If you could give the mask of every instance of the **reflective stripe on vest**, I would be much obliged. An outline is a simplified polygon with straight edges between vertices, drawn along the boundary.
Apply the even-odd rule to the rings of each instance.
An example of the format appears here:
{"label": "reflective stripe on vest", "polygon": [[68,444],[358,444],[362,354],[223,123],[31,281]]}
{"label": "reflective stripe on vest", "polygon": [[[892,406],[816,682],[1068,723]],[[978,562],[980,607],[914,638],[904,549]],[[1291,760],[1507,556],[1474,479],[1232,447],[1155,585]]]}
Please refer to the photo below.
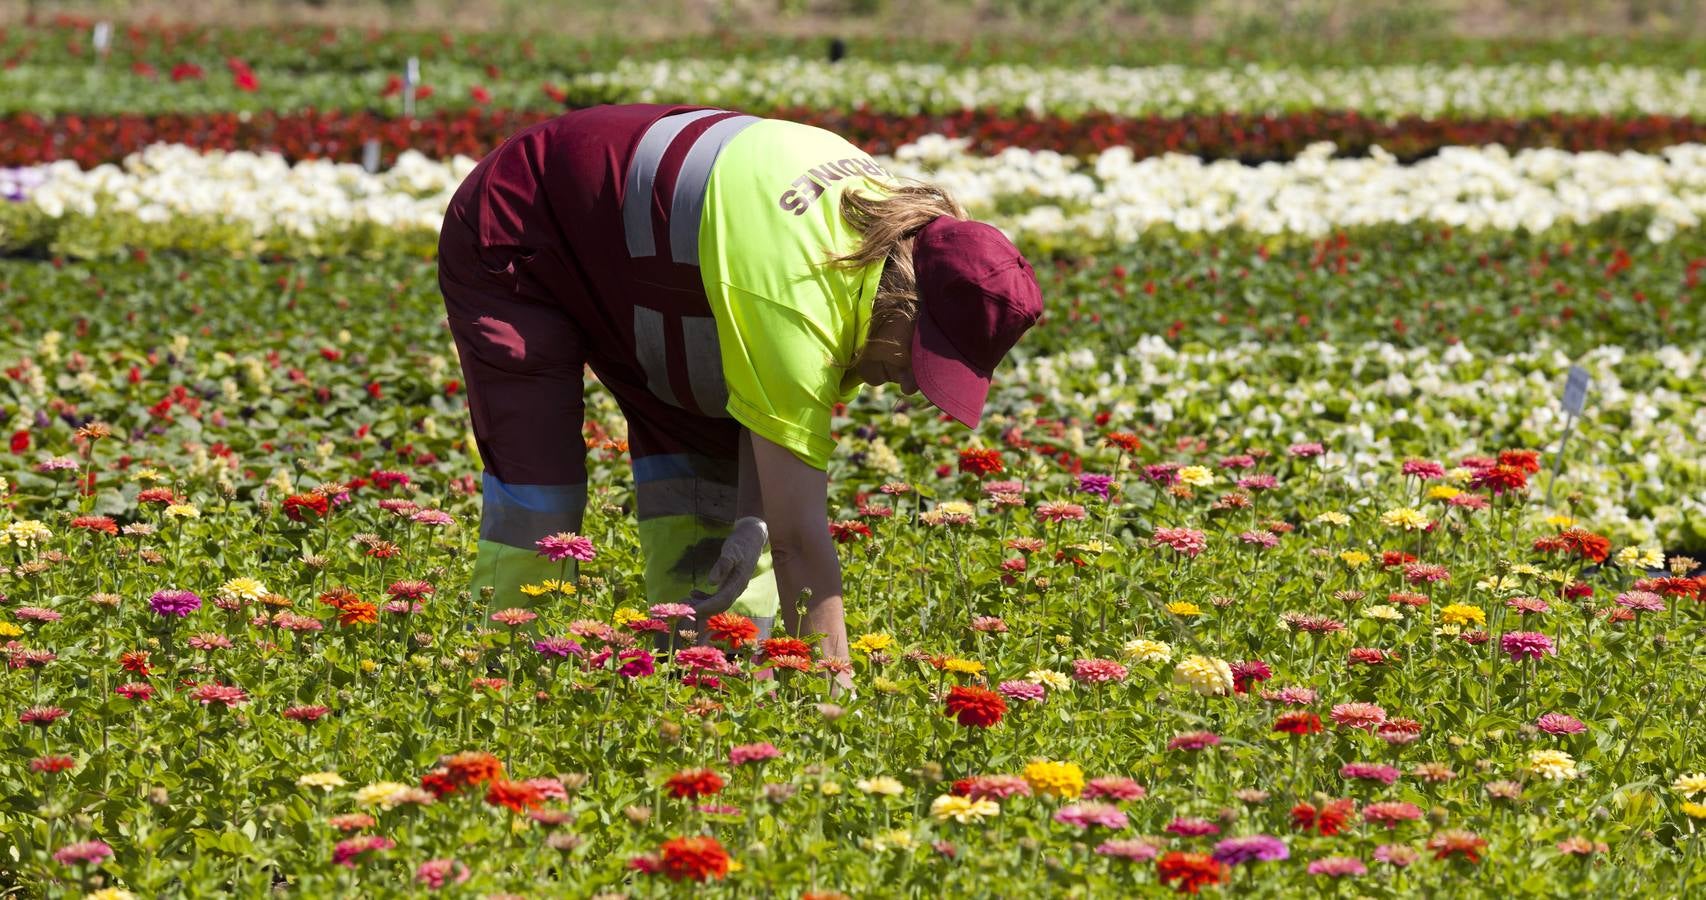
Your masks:
{"label": "reflective stripe on vest", "polygon": [[[726,144],[739,132],[761,120],[755,116],[732,115],[713,124],[694,139],[680,165],[671,195],[660,205],[669,211],[667,225],[672,262],[698,266],[698,241],[706,191],[714,162]],[[626,175],[622,214],[626,242],[631,258],[658,256],[654,234],[653,202],[659,167],[670,148],[687,126],[706,117],[728,114],[721,110],[699,110],[663,117],[652,124],[642,136]]]}

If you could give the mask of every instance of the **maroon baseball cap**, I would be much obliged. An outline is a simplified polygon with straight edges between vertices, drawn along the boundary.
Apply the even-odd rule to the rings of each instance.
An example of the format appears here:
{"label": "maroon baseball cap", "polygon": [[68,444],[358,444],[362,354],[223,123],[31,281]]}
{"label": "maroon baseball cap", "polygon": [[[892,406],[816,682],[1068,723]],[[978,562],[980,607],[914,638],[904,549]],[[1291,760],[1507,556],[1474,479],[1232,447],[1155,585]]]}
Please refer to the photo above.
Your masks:
{"label": "maroon baseball cap", "polygon": [[999,230],[987,224],[942,215],[923,228],[916,237],[912,254],[921,309],[912,341],[911,368],[923,396],[948,415],[969,427],[977,427],[989,392],[993,370],[1043,313],[1041,292],[1033,269],[1013,243]]}

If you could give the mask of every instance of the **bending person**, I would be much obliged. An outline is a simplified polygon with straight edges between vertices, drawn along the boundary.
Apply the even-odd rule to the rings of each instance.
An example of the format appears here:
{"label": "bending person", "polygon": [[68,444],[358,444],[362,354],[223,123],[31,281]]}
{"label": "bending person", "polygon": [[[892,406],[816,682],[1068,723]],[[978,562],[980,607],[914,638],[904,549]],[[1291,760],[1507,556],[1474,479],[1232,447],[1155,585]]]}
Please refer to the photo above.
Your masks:
{"label": "bending person", "polygon": [[493,607],[521,605],[521,585],[557,577],[559,567],[538,556],[534,542],[553,533],[580,530],[586,496],[582,367],[590,366],[626,416],[648,601],[693,603],[703,618],[731,607],[769,630],[782,599],[812,592],[802,623],[790,601],[781,608],[788,633],[823,633],[826,656],[847,657],[839,562],[827,529],[827,463],[833,449],[831,411],[866,383],[919,391],[947,415],[973,428],[980,420],[993,370],[1043,310],[1030,264],[996,228],[969,220],[944,190],[896,181],[868,155],[831,132],[799,124],[688,106],[628,105],[579,110],[521,131],[483,159],[454,195],[439,240],[439,281],[466,382],[473,430],[485,470],[475,589],[491,587]]}

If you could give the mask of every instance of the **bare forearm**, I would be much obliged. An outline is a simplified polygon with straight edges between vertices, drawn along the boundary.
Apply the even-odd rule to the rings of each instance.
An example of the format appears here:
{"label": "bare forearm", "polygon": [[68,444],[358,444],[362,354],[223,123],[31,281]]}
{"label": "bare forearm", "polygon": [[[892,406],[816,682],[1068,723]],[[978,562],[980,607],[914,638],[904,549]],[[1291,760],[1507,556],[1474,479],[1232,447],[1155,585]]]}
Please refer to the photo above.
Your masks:
{"label": "bare forearm", "polygon": [[[782,602],[783,625],[788,632],[796,635],[823,634],[820,652],[827,658],[847,659],[849,655],[848,641],[845,627],[839,559],[828,536],[826,520],[820,540],[807,535],[796,548],[784,543],[774,547],[777,580]],[[805,588],[811,591],[803,619],[799,616],[797,600]]]}

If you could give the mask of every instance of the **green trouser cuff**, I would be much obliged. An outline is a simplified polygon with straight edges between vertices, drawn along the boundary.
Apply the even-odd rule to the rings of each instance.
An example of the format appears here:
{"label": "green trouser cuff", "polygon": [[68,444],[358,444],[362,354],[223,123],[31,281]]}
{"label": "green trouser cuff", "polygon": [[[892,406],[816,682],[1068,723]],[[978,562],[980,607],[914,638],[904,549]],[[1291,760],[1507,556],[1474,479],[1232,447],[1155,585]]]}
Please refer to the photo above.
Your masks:
{"label": "green trouser cuff", "polygon": [[552,562],[540,555],[536,549],[524,549],[489,540],[479,540],[471,588],[475,600],[480,600],[484,588],[492,588],[492,597],[484,603],[488,612],[509,608],[534,606],[534,598],[521,591],[523,585],[537,585],[549,581],[564,581],[573,586],[577,578],[577,563],[571,560]]}
{"label": "green trouser cuff", "polygon": [[[711,592],[715,589],[704,577],[718,557],[723,541],[732,530],[732,526],[699,516],[681,515],[643,518],[638,525],[645,566],[646,597],[650,603],[685,602],[694,590]],[[779,611],[779,597],[770,554],[767,549],[760,557],[751,581],[731,610],[747,617],[773,619]]]}

